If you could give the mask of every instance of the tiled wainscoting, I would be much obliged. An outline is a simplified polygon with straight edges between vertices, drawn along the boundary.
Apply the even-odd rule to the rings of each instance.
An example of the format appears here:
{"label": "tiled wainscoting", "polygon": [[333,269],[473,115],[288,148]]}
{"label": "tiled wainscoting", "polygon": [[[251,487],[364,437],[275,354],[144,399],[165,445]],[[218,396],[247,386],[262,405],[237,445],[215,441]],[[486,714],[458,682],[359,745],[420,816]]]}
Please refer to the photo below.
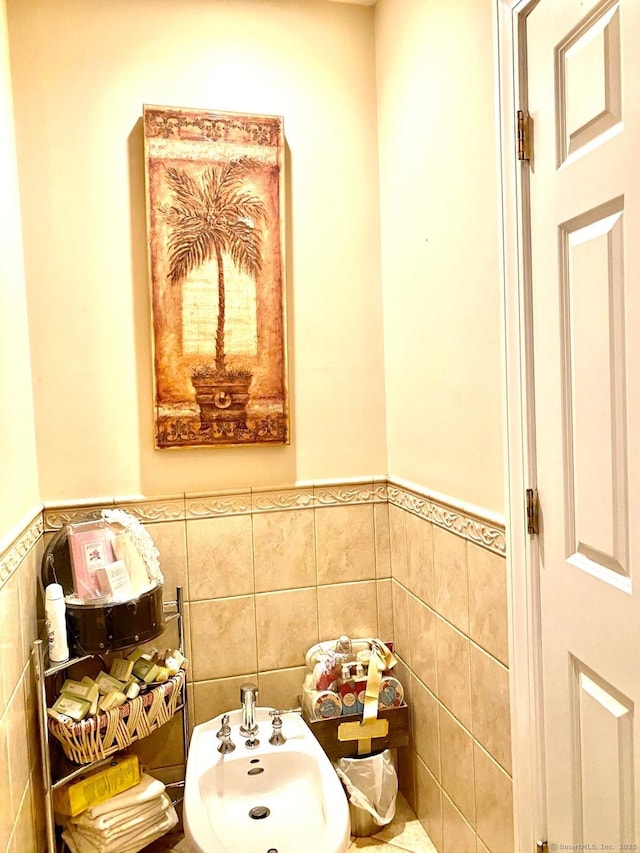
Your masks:
{"label": "tiled wainscoting", "polygon": [[39,593],[37,581],[42,552],[42,518],[39,514],[25,529],[5,553],[0,553],[0,850],[9,853],[24,853],[43,850],[45,841],[39,740],[37,726],[37,706],[35,678],[30,656],[32,641],[37,638],[38,624],[37,618]]}
{"label": "tiled wainscoting", "polygon": [[408,689],[413,744],[399,756],[401,788],[438,850],[444,853],[513,853],[510,717],[508,669],[505,544],[503,533],[478,519],[445,509],[413,492],[389,486],[389,504],[395,648],[402,661],[399,677]]}
{"label": "tiled wainscoting", "polygon": [[[346,633],[352,636],[392,636],[392,602],[386,481],[331,486],[237,491],[207,495],[192,495],[142,502],[117,502],[146,524],[159,551],[165,579],[165,597],[175,596],[175,585],[182,584],[186,603],[188,683],[192,724],[200,723],[223,711],[239,706],[239,685],[248,680],[258,683],[260,704],[284,707],[296,706],[304,674],[304,653],[317,641]],[[152,768],[162,768],[163,780],[181,772],[182,753],[179,717],[140,744],[139,751]],[[88,508],[67,507],[45,510],[45,530],[52,530],[85,514]]]}
{"label": "tiled wainscoting", "polygon": [[[505,578],[504,531],[382,478],[354,483],[174,496],[163,499],[110,502],[136,515],[148,528],[161,555],[166,598],[174,597],[175,585],[182,584],[185,594],[191,725],[239,705],[239,684],[248,679],[258,681],[260,704],[289,707],[296,704],[304,673],[304,651],[315,642],[344,634],[394,639],[401,660],[400,672],[411,705],[413,746],[401,756],[401,788],[440,851],[447,853],[475,852],[476,834],[491,853],[505,853],[511,817]],[[0,761],[4,752],[19,757],[1,801],[13,804],[10,813],[2,806],[0,851],[42,850],[42,809],[38,799],[38,753],[35,735],[33,674],[27,660],[36,629],[36,581],[43,544],[37,533],[21,564],[15,565],[14,547],[0,557],[5,570],[0,597],[2,652]],[[179,718],[140,744],[139,751],[165,781],[181,776],[183,759]],[[44,540],[67,522],[79,519],[102,505],[47,507],[44,512]],[[12,657],[17,644],[21,656]]]}

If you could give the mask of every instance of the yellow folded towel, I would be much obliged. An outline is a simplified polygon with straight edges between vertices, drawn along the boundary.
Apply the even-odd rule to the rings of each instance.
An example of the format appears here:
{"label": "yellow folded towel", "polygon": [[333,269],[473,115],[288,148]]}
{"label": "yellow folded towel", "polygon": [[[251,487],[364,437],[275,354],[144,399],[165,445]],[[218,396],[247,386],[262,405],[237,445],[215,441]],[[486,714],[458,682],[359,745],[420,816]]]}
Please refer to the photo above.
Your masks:
{"label": "yellow folded towel", "polygon": [[92,819],[105,815],[115,813],[121,809],[142,804],[160,796],[165,790],[164,783],[144,773],[138,784],[100,804],[87,809],[83,814]]}

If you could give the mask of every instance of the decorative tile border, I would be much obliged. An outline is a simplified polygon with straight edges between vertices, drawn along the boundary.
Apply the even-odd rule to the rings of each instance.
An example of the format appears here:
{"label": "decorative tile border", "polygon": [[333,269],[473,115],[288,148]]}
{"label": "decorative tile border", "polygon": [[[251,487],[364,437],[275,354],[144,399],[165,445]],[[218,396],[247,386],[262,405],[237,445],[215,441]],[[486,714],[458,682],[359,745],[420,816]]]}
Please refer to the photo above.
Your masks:
{"label": "decorative tile border", "polygon": [[0,557],[0,586],[4,585],[11,575],[18,567],[22,561],[43,534],[43,523],[42,514],[40,511],[36,517],[24,530]]}
{"label": "decorative tile border", "polygon": [[52,504],[44,507],[44,532],[54,532],[60,530],[64,525],[85,520],[90,513],[100,513],[101,509],[113,508],[114,504],[113,499],[101,498],[94,501],[86,501],[76,504],[62,504],[58,505]]}
{"label": "decorative tile border", "polygon": [[497,515],[424,490],[420,486],[378,476],[370,479],[319,482],[259,488],[248,488],[176,495],[153,499],[119,498],[110,499],[102,498],[76,505],[50,505],[44,509],[44,531],[56,531],[67,523],[81,520],[87,513],[116,505],[125,509],[146,523],[211,518],[267,512],[308,509],[320,507],[377,503],[390,503],[501,555],[506,553],[505,528]]}
{"label": "decorative tile border", "polygon": [[251,496],[251,508],[253,512],[266,512],[288,510],[296,510],[313,508],[315,504],[315,499],[313,488],[300,488],[282,487],[278,488],[253,489]]}
{"label": "decorative tile border", "polygon": [[475,543],[483,546],[504,556],[506,555],[506,540],[504,530],[500,530],[493,528],[473,519],[468,519],[466,534],[468,539]]}
{"label": "decorative tile border", "polygon": [[387,502],[387,481],[380,476],[369,480],[326,481],[307,484],[225,490],[197,493],[190,493],[150,499],[125,497],[99,498],[75,504],[48,505],[44,512],[44,529],[49,532],[58,530],[66,524],[82,520],[87,514],[115,506],[124,509],[137,517],[144,523],[209,518],[286,510],[309,509],[318,506],[332,506]]}
{"label": "decorative tile border", "polygon": [[103,509],[122,508],[144,523],[181,520],[185,518],[185,505],[184,495],[150,499],[125,497],[107,498],[100,498],[75,504],[52,504],[45,507],[44,514],[44,531],[49,532],[60,530],[64,525],[84,520],[90,514],[99,513]]}
{"label": "decorative tile border", "polygon": [[279,511],[310,509],[321,506],[333,506],[369,503],[385,503],[387,499],[387,489],[386,480],[375,478],[370,480],[338,481],[292,485],[287,485],[186,495],[185,515],[187,519],[215,517]]}
{"label": "decorative tile border", "polygon": [[178,497],[156,498],[149,500],[143,499],[139,500],[128,498],[114,498],[115,507],[125,510],[136,517],[143,523],[184,520],[186,515],[184,495]]}
{"label": "decorative tile border", "polygon": [[452,532],[472,542],[504,556],[506,552],[505,527],[492,519],[488,522],[484,517],[482,511],[472,512],[467,507],[459,506],[452,500],[450,504],[444,502],[440,497],[437,501],[426,492],[421,492],[414,488],[398,484],[390,479],[388,486],[388,502]]}
{"label": "decorative tile border", "polygon": [[251,490],[232,490],[210,493],[202,493],[186,494],[185,499],[185,518],[189,520],[250,514],[251,510]]}
{"label": "decorative tile border", "polygon": [[331,484],[314,486],[314,497],[318,506],[352,505],[377,502],[386,502],[386,483],[365,480],[360,482]]}

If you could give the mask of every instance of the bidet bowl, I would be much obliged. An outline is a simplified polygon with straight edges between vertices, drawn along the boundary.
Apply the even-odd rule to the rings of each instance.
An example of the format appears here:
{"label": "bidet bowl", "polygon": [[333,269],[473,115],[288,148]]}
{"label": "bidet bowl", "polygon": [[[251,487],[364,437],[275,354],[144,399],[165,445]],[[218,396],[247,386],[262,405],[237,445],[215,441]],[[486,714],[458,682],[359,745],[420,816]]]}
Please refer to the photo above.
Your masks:
{"label": "bidet bowl", "polygon": [[284,745],[274,746],[269,743],[272,727],[267,708],[256,708],[260,746],[251,750],[245,746],[246,739],[239,734],[241,711],[228,711],[235,751],[224,754],[218,752],[219,741],[216,735],[221,726],[222,714],[194,728],[187,765],[183,814],[186,839],[193,853],[301,853],[345,853],[350,839],[349,810],[346,795],[331,763],[308,726],[298,714],[283,716]]}

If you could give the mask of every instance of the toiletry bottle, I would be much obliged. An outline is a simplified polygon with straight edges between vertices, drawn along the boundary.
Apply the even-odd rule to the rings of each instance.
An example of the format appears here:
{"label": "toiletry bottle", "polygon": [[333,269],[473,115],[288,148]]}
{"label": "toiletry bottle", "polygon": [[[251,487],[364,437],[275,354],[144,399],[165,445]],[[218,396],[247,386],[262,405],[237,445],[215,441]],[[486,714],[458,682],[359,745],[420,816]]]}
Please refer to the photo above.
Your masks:
{"label": "toiletry bottle", "polygon": [[355,691],[355,682],[350,672],[350,666],[346,664],[342,666],[342,682],[339,688],[342,704],[342,715],[349,715],[358,713],[357,704],[357,699]]}
{"label": "toiletry bottle", "polygon": [[356,666],[355,682],[356,704],[356,713],[362,713],[364,709],[366,691],[367,679],[364,672],[364,668],[361,663],[357,663]]}
{"label": "toiletry bottle", "polygon": [[69,656],[69,650],[67,639],[65,612],[65,604],[63,590],[60,584],[54,583],[47,586],[45,592],[45,612],[48,637],[49,658],[51,662],[59,662],[67,660]]}

